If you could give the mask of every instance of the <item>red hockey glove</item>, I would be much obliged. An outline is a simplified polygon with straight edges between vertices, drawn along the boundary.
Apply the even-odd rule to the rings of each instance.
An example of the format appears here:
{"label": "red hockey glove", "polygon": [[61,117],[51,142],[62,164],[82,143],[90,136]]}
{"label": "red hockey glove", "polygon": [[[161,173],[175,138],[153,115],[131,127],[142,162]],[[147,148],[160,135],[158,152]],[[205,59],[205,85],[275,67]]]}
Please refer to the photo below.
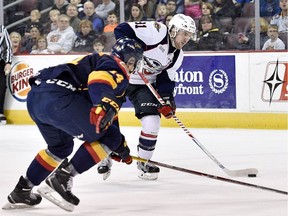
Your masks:
{"label": "red hockey glove", "polygon": [[132,163],[133,160],[131,156],[129,158],[128,156],[126,160],[123,160],[120,156],[115,153],[111,153],[110,155],[111,159],[112,159],[118,162],[122,162],[128,164],[128,165]]}
{"label": "red hockey glove", "polygon": [[106,129],[112,124],[114,116],[116,115],[117,111],[111,106],[107,103],[101,102],[101,104],[97,105],[92,107],[90,111],[90,123],[96,126],[96,133],[99,133]]}
{"label": "red hockey glove", "polygon": [[163,97],[163,99],[165,103],[165,105],[161,105],[161,104],[159,105],[158,110],[164,117],[168,119],[172,117],[174,114],[175,116],[176,106],[176,105],[173,97],[172,97],[166,96],[168,97]]}
{"label": "red hockey glove", "polygon": [[130,164],[134,161],[133,160],[130,154],[130,150],[128,146],[127,145],[127,141],[126,143],[125,138],[122,134],[122,141],[119,147],[114,151],[116,153],[111,153],[110,156],[113,160],[117,160],[116,161],[125,163],[129,165]]}

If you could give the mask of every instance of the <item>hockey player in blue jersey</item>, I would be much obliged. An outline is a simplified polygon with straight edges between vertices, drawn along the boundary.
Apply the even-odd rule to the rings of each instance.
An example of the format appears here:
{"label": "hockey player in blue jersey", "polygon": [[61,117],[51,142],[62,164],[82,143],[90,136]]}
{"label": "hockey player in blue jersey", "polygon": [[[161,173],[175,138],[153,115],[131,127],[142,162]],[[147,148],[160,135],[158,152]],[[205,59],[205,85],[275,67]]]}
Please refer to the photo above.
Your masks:
{"label": "hockey player in blue jersey", "polygon": [[[15,188],[8,196],[9,203],[3,209],[16,208],[20,205],[27,207],[40,204],[42,195],[57,205],[67,210],[67,206],[52,198],[45,191],[40,194],[32,192],[32,188],[46,179],[47,185],[61,195],[71,206],[79,204],[79,200],[71,191],[73,177],[86,171],[103,159],[112,152],[123,162],[128,164],[132,163],[132,158],[124,137],[120,131],[117,114],[125,98],[125,94],[129,81],[130,72],[132,72],[143,55],[143,50],[140,44],[131,38],[118,39],[112,48],[111,55],[103,54],[91,54],[61,65],[44,69],[29,80],[31,88],[27,98],[27,106],[29,114],[38,127],[47,145],[47,149],[40,150],[27,169],[26,175],[21,176]],[[74,144],[73,138],[77,138],[84,141],[69,162],[66,158],[72,153]]]}
{"label": "hockey player in blue jersey", "polygon": [[[196,28],[194,20],[190,17],[182,14],[178,14],[173,16],[168,26],[154,21],[145,21],[122,23],[117,26],[114,31],[116,38],[127,37],[140,42],[144,50],[143,66],[144,70],[142,71],[151,84],[152,83],[166,103],[166,106],[160,106],[157,100],[145,84],[137,72],[131,74],[127,94],[134,107],[136,117],[141,121],[142,127],[139,138],[138,147],[138,156],[147,160],[151,159],[156,145],[160,124],[160,113],[167,118],[171,118],[175,113],[176,106],[174,100],[173,92],[175,84],[174,79],[176,74],[176,70],[181,66],[183,59],[183,53],[182,48],[188,41],[196,36]],[[139,177],[144,179],[155,180],[158,176],[159,168],[149,163],[138,162]],[[111,171],[111,161],[109,157],[99,163],[98,172],[104,174]]]}

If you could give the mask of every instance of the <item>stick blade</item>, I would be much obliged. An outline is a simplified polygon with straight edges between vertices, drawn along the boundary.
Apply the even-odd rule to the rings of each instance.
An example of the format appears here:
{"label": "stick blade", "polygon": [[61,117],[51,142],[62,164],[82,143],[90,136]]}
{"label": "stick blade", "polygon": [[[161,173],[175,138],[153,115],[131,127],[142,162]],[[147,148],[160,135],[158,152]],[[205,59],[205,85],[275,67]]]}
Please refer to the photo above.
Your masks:
{"label": "stick blade", "polygon": [[250,168],[238,170],[230,170],[226,168],[222,169],[224,170],[226,174],[232,177],[242,177],[257,176],[258,172],[259,171],[255,168]]}

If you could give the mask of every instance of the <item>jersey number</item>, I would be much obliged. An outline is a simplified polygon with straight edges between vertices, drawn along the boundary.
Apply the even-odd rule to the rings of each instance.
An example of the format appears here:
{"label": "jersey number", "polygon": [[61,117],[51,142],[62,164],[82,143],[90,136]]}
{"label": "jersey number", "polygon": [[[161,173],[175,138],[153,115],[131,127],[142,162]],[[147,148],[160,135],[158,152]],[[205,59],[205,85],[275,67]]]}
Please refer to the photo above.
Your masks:
{"label": "jersey number", "polygon": [[142,21],[137,21],[135,22],[135,26],[136,30],[138,28],[146,28],[147,26],[146,27],[146,22]]}
{"label": "jersey number", "polygon": [[117,83],[121,83],[124,79],[123,75],[117,73],[117,71],[110,71],[112,74],[116,76],[116,81]]}

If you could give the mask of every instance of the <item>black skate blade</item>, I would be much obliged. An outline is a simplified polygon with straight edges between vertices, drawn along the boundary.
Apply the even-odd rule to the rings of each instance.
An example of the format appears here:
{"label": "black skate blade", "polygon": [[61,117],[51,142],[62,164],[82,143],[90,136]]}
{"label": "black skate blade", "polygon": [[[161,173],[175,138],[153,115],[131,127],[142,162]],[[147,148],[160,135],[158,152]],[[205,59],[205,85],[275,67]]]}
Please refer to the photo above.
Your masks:
{"label": "black skate blade", "polygon": [[10,203],[5,204],[2,208],[2,210],[12,210],[23,209],[27,209],[35,207],[33,205],[29,205],[22,203],[18,203],[14,204]]}
{"label": "black skate blade", "polygon": [[60,208],[66,211],[71,212],[74,210],[74,205],[68,202],[61,197],[55,190],[48,186],[45,185],[40,187],[37,190],[40,195]]}

